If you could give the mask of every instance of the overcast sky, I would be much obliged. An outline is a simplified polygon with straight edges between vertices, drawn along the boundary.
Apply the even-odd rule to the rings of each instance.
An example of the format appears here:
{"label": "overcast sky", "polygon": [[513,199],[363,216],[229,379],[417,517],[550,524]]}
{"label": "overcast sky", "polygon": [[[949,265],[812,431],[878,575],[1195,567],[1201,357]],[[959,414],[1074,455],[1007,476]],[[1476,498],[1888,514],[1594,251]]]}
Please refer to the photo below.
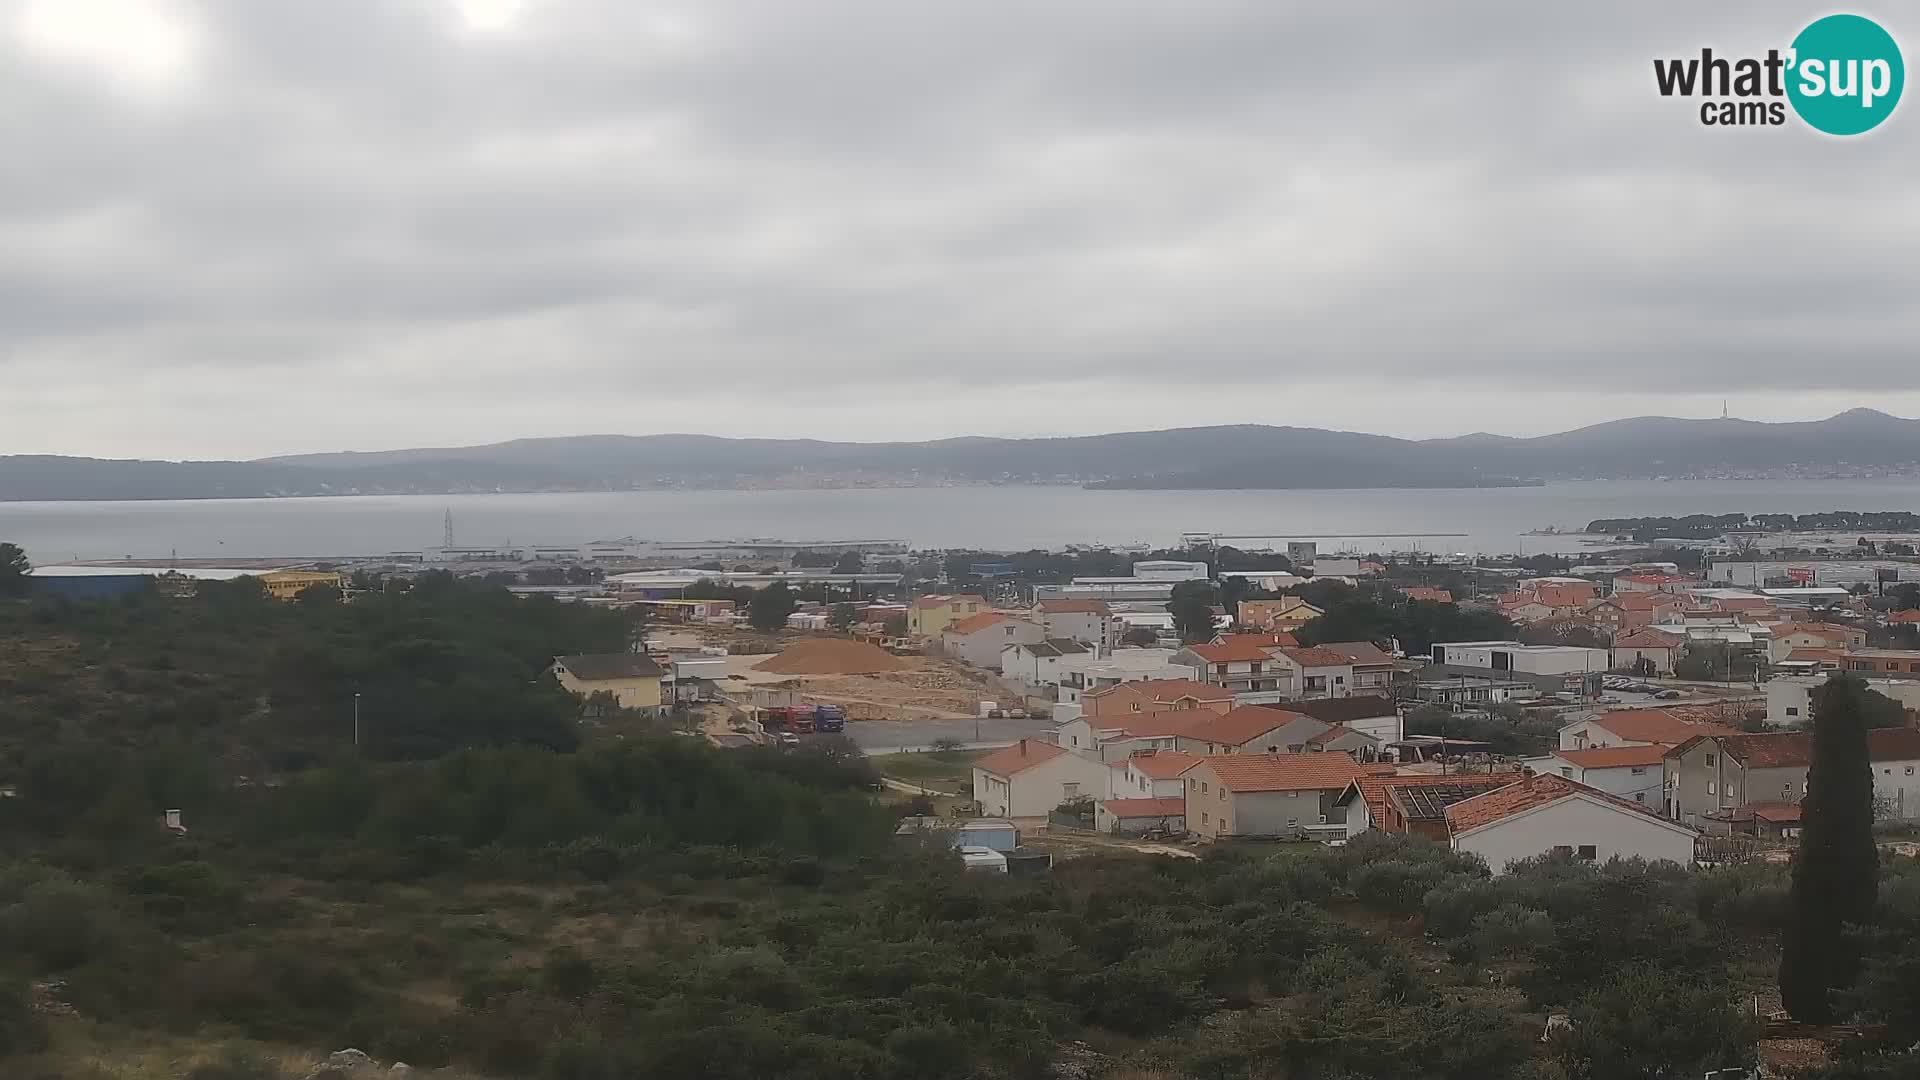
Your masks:
{"label": "overcast sky", "polygon": [[[1860,404],[1920,415],[1920,103],[1908,102],[1875,134],[1832,140],[1802,127],[1702,128],[1695,105],[1655,94],[1652,58],[1782,48],[1824,5],[1343,4],[1226,0],[0,0],[0,452],[196,458],[464,443],[537,435],[679,431],[861,439],[1079,433],[1229,422],[1293,423],[1423,437],[1481,430],[1525,435],[1644,413],[1810,418]],[[1909,44],[1920,41],[1920,11],[1859,5]]]}

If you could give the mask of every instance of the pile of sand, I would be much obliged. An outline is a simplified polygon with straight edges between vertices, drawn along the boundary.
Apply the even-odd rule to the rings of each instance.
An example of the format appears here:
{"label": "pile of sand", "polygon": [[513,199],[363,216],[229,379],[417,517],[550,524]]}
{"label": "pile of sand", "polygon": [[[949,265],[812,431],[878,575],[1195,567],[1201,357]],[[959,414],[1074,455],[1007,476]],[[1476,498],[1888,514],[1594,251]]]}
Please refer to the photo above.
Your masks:
{"label": "pile of sand", "polygon": [[784,674],[862,674],[897,670],[906,665],[900,659],[869,643],[829,638],[810,638],[797,642],[777,655],[755,665],[755,670]]}

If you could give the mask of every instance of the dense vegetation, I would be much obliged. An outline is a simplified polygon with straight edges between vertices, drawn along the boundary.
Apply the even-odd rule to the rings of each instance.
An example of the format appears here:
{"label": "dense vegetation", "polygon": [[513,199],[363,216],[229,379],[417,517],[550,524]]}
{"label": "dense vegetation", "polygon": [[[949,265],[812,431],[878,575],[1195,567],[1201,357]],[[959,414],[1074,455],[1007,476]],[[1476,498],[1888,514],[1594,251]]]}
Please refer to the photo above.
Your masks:
{"label": "dense vegetation", "polygon": [[1596,519],[1587,524],[1585,532],[1600,534],[1626,534],[1643,541],[1659,538],[1710,539],[1732,531],[1792,532],[1797,531],[1827,531],[1920,532],[1920,514],[1904,511],[1865,512],[1837,511],[1803,514],[1704,514]]}
{"label": "dense vegetation", "polygon": [[167,750],[210,757],[243,776],[311,764],[351,750],[355,694],[359,694],[363,755],[381,758],[425,758],[464,746],[528,742],[563,750],[575,744],[577,706],[545,673],[556,654],[625,650],[631,630],[619,614],[542,600],[520,600],[501,590],[428,573],[406,590],[365,595],[346,605],[321,595],[288,604],[267,598],[253,579],[203,583],[196,597],[175,600],[152,592],[113,602],[73,604],[47,596],[26,603],[0,603],[0,783],[17,779],[36,754]]}

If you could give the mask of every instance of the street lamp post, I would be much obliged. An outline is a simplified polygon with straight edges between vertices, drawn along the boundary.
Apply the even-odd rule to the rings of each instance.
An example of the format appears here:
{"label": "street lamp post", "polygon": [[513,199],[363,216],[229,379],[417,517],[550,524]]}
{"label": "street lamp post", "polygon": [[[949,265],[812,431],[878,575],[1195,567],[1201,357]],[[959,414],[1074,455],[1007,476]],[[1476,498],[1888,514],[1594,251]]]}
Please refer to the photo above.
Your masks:
{"label": "street lamp post", "polygon": [[361,745],[361,714],[360,710],[361,700],[361,693],[357,691],[353,694],[353,744],[357,754]]}

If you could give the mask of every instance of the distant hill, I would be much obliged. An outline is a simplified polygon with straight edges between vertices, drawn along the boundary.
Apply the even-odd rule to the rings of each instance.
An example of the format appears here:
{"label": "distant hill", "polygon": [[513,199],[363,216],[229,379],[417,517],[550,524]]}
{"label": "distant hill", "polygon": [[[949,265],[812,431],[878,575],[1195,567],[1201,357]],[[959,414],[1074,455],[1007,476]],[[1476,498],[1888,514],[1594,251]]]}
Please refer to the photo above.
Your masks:
{"label": "distant hill", "polygon": [[1550,480],[1772,472],[1817,475],[1920,467],[1920,422],[1858,408],[1822,421],[1774,424],[1738,420],[1624,419],[1548,436],[1517,438],[1483,434],[1422,441],[1310,428],[1240,425],[1039,439],[957,438],[925,442],[851,443],[781,439],[733,439],[699,435],[601,435],[517,440],[480,446],[303,455],[247,461],[134,461],[42,456],[0,457],[0,500],[97,500],[706,488],[1071,484],[1110,489],[1286,489],[1510,486]]}

